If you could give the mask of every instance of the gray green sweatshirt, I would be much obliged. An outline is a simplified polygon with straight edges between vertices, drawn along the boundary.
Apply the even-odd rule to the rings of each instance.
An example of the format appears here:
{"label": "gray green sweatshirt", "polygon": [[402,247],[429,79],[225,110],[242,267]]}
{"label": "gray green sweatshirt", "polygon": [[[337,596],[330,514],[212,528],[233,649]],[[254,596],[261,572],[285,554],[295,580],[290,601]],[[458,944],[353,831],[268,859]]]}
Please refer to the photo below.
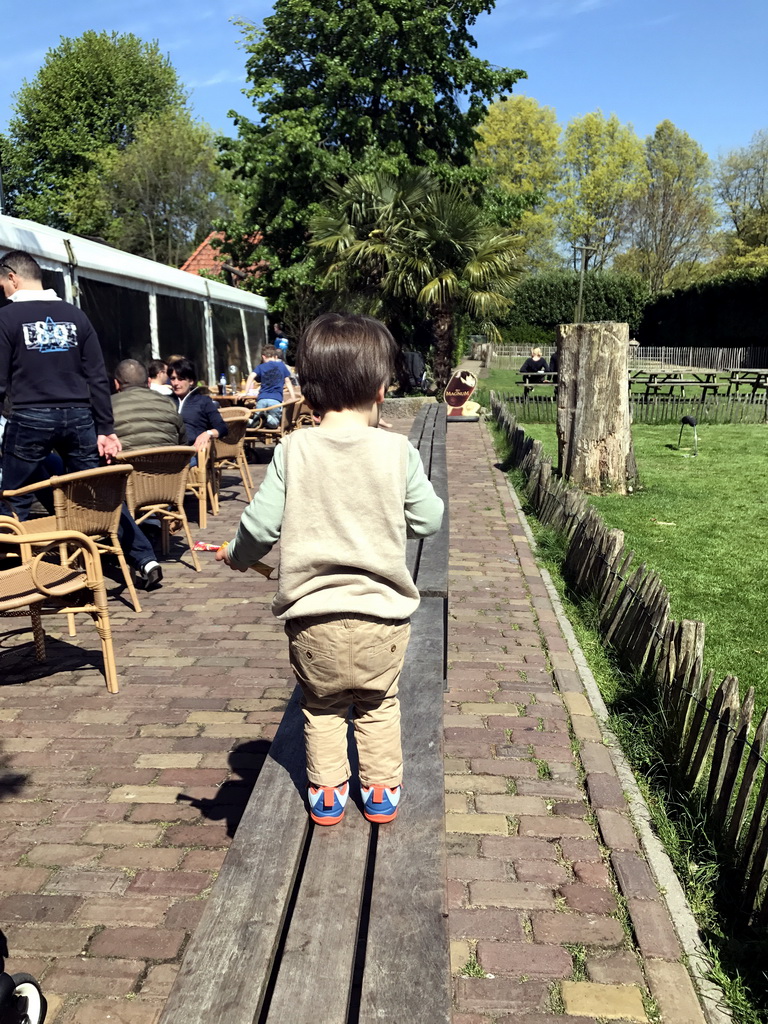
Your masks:
{"label": "gray green sweatshirt", "polygon": [[407,619],[418,606],[419,596],[405,563],[405,537],[427,537],[441,528],[443,505],[426,476],[420,456],[405,437],[381,430],[355,426],[339,430],[318,428],[295,431],[277,447],[263,483],[242,516],[235,540],[227,547],[232,564],[242,569],[263,558],[280,537],[281,545],[278,590],[271,609],[282,620],[305,616],[356,613],[387,619]]}

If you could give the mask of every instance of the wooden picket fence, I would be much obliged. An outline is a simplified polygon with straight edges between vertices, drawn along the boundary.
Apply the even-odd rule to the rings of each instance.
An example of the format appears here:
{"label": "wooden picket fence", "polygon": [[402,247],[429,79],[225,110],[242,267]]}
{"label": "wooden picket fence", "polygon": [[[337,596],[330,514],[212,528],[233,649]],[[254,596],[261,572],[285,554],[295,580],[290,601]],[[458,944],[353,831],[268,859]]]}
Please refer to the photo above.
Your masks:
{"label": "wooden picket fence", "polygon": [[[741,396],[711,398],[707,399],[675,396],[654,396],[634,395],[630,402],[630,410],[633,423],[653,425],[680,423],[682,416],[694,416],[700,424],[716,424],[765,423],[768,418],[768,405],[765,394],[758,395],[755,399],[745,394]],[[524,396],[518,395],[504,395],[505,400],[510,406],[516,421],[530,423],[555,423],[558,414],[555,395],[534,395]]]}
{"label": "wooden picket fence", "polygon": [[583,492],[564,483],[554,472],[551,459],[544,454],[541,442],[528,437],[515,418],[512,404],[491,391],[491,410],[510,447],[508,463],[521,470],[526,480],[528,498],[540,521],[564,535],[568,545],[562,574],[575,593],[597,602],[600,632],[625,668],[638,673],[654,688],[664,717],[669,758],[687,788],[703,787],[709,820],[717,827],[741,879],[744,905],[756,925],[768,924],[768,895],[764,881],[768,864],[768,760],[768,711],[754,724],[754,691],[751,687],[741,701],[737,678],[728,674],[718,686],[711,671],[704,675],[704,623],[670,618],[669,594],[658,574],[635,561],[635,552],[626,549],[623,531],[609,528]]}

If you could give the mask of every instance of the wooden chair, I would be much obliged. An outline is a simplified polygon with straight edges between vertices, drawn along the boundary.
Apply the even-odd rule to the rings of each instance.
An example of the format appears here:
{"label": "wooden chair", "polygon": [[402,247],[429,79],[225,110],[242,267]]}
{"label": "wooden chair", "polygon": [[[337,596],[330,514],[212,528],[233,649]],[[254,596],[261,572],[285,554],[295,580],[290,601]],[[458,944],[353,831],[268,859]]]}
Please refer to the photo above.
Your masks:
{"label": "wooden chair", "polygon": [[247,427],[253,411],[243,407],[235,407],[221,410],[221,414],[227,425],[228,431],[225,439],[216,439],[214,464],[219,486],[223,469],[232,469],[238,471],[249,503],[252,498],[253,484],[245,453],[245,439]]}
{"label": "wooden chair", "polygon": [[306,427],[311,427],[315,425],[313,417],[314,410],[310,404],[302,397],[298,408],[295,415],[294,429],[300,429]]}
{"label": "wooden chair", "polygon": [[160,447],[136,449],[120,454],[117,458],[118,462],[131,464],[133,472],[128,479],[125,499],[137,525],[154,516],[160,520],[162,531],[162,554],[167,557],[169,549],[169,535],[176,527],[183,529],[195,570],[202,571],[194,548],[189,525],[184,506],[184,497],[187,486],[191,457],[196,453],[192,446],[165,446]]}
{"label": "wooden chair", "polygon": [[297,413],[302,402],[302,398],[296,398],[257,410],[260,413],[267,413],[276,409],[281,409],[281,421],[277,427],[273,428],[260,425],[255,427],[249,427],[246,433],[246,443],[250,444],[261,443],[268,446],[275,444],[295,427]]}
{"label": "wooden chair", "polygon": [[217,482],[214,468],[215,460],[215,447],[216,441],[212,440],[207,447],[197,452],[197,466],[190,466],[187,480],[186,489],[193,494],[198,503],[198,522],[200,529],[207,529],[208,503],[212,514],[217,516],[219,512]]}
{"label": "wooden chair", "polygon": [[[0,551],[19,555],[21,565],[0,572],[0,616],[21,614],[19,609],[28,608],[31,618],[37,661],[46,660],[45,639],[41,616],[41,604],[50,598],[61,598],[82,589],[91,590],[92,601],[86,604],[56,608],[57,612],[71,617],[78,612],[86,612],[92,616],[101,640],[106,684],[110,694],[119,692],[104,578],[97,544],[83,533],[72,530],[53,530],[31,535],[24,530],[24,524],[10,517],[0,517]],[[63,563],[60,558],[62,546],[72,553]],[[71,564],[76,557],[82,558],[83,568]],[[55,552],[58,561],[44,560]],[[40,549],[36,555],[31,553],[34,548]]]}
{"label": "wooden chair", "polygon": [[94,540],[99,554],[111,554],[117,557],[135,611],[140,613],[141,607],[133,580],[118,538],[119,521],[125,498],[127,480],[132,470],[131,465],[124,464],[104,467],[58,476],[14,490],[0,491],[0,498],[5,501],[14,497],[48,488],[52,491],[55,515],[26,521],[20,524],[24,534],[28,536],[55,530],[76,531]]}

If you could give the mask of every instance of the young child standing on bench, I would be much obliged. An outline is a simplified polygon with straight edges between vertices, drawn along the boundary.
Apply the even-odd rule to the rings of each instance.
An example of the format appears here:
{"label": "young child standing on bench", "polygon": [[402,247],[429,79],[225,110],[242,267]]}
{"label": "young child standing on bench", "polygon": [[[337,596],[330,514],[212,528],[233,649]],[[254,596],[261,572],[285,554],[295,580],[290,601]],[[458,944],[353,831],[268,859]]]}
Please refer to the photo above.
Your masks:
{"label": "young child standing on bench", "polygon": [[280,538],[281,551],[278,590],[271,609],[285,623],[291,663],[302,691],[310,816],[318,825],[332,825],[342,820],[349,793],[350,766],[347,756],[347,717],[352,706],[364,815],[371,822],[389,822],[396,816],[401,795],[402,762],[398,684],[410,631],[409,618],[419,604],[419,595],[404,561],[406,537],[427,537],[440,528],[444,507],[426,476],[419,455],[404,436],[368,428],[373,409],[381,404],[394,371],[396,344],[386,326],[371,317],[330,313],[318,317],[308,328],[298,348],[297,370],[307,402],[323,414],[318,428],[295,431],[277,447],[261,487],[243,515],[234,541],[217,552],[217,559],[242,572],[264,556]]}

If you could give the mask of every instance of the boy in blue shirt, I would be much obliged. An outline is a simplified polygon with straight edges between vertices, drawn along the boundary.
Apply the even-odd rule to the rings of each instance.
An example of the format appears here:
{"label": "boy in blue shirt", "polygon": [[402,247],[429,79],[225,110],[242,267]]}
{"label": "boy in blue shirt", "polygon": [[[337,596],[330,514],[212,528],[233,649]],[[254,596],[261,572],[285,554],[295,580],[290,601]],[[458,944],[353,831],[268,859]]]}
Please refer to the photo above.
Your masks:
{"label": "boy in blue shirt", "polygon": [[256,406],[258,419],[265,420],[265,427],[272,429],[278,428],[281,418],[281,409],[273,409],[267,413],[258,413],[258,410],[281,404],[283,400],[283,393],[286,382],[291,400],[297,396],[290,380],[290,371],[283,361],[277,349],[272,346],[266,346],[262,352],[262,362],[250,376],[246,384],[246,393],[249,391],[254,380],[261,385]]}

